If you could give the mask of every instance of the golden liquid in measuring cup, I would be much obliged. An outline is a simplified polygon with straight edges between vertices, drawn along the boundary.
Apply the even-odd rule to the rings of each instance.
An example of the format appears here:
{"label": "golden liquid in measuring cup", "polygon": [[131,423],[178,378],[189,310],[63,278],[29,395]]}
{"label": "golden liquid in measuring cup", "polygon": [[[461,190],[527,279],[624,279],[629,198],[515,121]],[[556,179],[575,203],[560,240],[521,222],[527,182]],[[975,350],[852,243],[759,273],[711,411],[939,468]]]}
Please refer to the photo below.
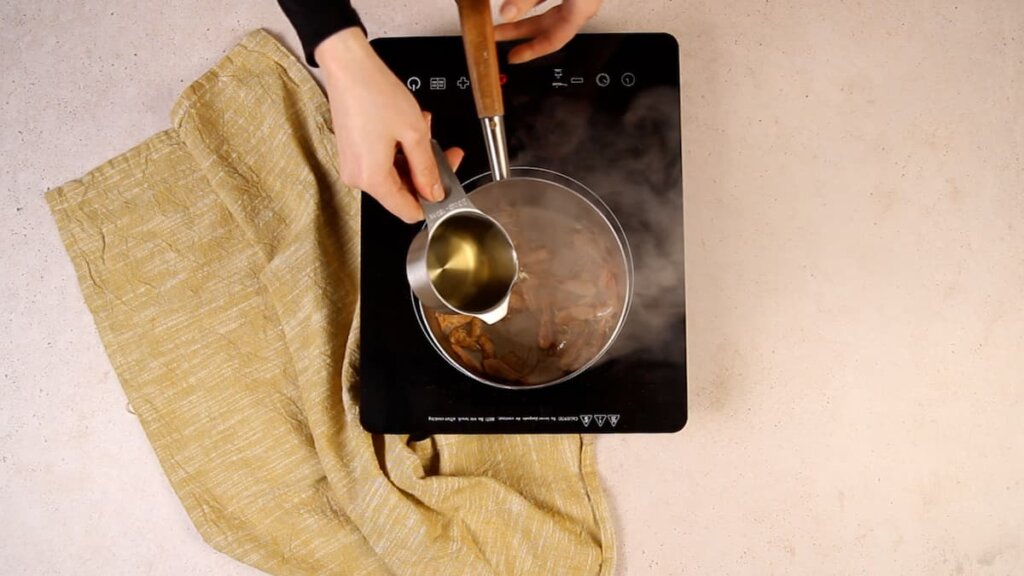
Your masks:
{"label": "golden liquid in measuring cup", "polygon": [[503,299],[513,282],[518,272],[512,247],[506,236],[488,220],[471,214],[451,216],[440,223],[433,231],[427,253],[427,267],[430,280],[438,294],[453,307],[465,312],[478,313],[491,309]]}

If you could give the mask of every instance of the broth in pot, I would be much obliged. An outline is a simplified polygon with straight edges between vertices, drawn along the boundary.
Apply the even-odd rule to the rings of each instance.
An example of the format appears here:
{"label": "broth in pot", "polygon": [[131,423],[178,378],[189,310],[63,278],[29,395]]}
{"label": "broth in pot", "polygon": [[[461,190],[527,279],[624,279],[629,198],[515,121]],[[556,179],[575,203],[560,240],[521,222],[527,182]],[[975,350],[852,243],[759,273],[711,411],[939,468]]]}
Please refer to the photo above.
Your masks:
{"label": "broth in pot", "polygon": [[519,254],[519,276],[511,291],[507,317],[490,326],[474,317],[419,308],[429,336],[451,364],[478,380],[503,387],[530,388],[558,383],[594,364],[610,346],[624,321],[631,294],[631,262],[625,240],[610,213],[602,214],[603,203],[564,186],[525,178],[523,187],[510,193],[507,180],[499,196],[485,185],[472,194],[473,202],[503,225]]}

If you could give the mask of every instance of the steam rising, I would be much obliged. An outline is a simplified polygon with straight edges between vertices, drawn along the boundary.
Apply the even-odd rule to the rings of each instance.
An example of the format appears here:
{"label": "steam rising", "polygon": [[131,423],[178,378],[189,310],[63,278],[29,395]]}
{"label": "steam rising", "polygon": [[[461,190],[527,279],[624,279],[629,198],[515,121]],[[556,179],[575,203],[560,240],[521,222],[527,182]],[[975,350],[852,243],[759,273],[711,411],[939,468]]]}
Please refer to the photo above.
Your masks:
{"label": "steam rising", "polygon": [[[625,229],[634,264],[634,297],[625,326],[608,357],[638,356],[658,361],[679,362],[685,343],[682,339],[685,310],[683,234],[679,129],[679,97],[676,89],[657,88],[642,92],[627,102],[599,105],[588,99],[560,98],[543,99],[534,110],[527,110],[508,121],[514,125],[526,121],[510,139],[510,149],[521,151],[512,158],[512,166],[534,166],[555,170],[578,180],[602,198]],[[509,106],[510,115],[515,114],[517,102]]]}

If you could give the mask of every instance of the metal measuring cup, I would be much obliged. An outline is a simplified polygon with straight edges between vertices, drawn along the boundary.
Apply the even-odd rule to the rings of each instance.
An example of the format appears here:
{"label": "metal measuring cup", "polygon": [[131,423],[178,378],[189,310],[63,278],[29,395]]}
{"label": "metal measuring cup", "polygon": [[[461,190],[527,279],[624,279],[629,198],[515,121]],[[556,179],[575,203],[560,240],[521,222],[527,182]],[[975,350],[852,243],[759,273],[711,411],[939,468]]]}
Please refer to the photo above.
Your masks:
{"label": "metal measuring cup", "polygon": [[477,317],[488,324],[494,324],[507,315],[511,291],[519,272],[518,257],[509,235],[498,222],[475,207],[469,199],[438,143],[432,140],[432,149],[439,168],[445,199],[433,204],[421,199],[426,225],[414,238],[408,250],[406,266],[410,286],[423,305],[431,309]]}

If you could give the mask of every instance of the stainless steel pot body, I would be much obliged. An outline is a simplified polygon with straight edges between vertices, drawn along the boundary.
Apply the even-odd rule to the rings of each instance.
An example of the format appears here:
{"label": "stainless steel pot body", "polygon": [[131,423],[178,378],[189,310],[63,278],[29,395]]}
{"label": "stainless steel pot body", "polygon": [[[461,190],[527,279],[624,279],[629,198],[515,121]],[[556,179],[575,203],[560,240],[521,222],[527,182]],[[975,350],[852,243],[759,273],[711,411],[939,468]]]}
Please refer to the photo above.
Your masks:
{"label": "stainless steel pot body", "polygon": [[[467,358],[467,350],[456,347],[445,332],[438,314],[422,299],[413,298],[416,315],[425,334],[435,349],[458,371],[484,384],[506,389],[534,389],[566,382],[599,362],[611,348],[628,316],[634,282],[632,257],[625,234],[614,215],[599,198],[579,182],[555,172],[533,168],[512,168],[508,179],[494,181],[489,174],[476,177],[464,185],[475,205],[499,222],[517,247],[520,289],[528,290],[531,282],[539,282],[553,290],[561,290],[561,284],[580,284],[580,291],[587,292],[587,284],[610,283],[616,287],[600,303],[602,308],[592,307],[594,314],[606,314],[592,323],[605,327],[599,335],[592,334],[585,350],[562,370],[544,368],[546,362],[560,351],[553,348],[537,353],[542,357],[537,374],[525,374],[518,380],[496,376],[481,368],[487,358]],[[500,346],[503,341],[522,356],[529,356],[533,325],[521,320],[530,311],[517,311],[513,308],[506,317],[487,329]],[[555,275],[599,251],[601,270],[584,269],[565,278],[538,278],[537,274]],[[570,293],[559,291],[558,309],[551,312],[552,317],[588,308],[576,304],[588,301],[582,295],[577,302]],[[547,267],[534,266],[530,253],[523,254],[521,246],[543,251],[549,259]],[[578,344],[570,341],[567,346]]]}

